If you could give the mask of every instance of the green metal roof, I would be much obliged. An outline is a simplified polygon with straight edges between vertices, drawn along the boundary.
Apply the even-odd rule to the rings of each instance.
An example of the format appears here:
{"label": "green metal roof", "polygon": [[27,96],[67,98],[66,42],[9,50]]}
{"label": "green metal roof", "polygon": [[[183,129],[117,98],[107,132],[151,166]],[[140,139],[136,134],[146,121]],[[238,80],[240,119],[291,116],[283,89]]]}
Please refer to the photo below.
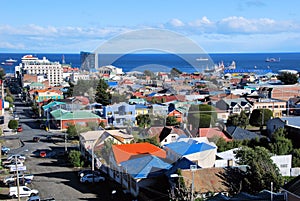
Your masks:
{"label": "green metal roof", "polygon": [[46,86],[44,84],[37,82],[33,82],[29,85],[32,87],[37,86]]}
{"label": "green metal roof", "polygon": [[52,116],[53,116],[55,120],[65,120],[82,119],[98,119],[101,118],[97,115],[87,111],[80,111],[82,110],[76,111],[69,111],[61,109],[58,109],[51,112],[50,112]]}

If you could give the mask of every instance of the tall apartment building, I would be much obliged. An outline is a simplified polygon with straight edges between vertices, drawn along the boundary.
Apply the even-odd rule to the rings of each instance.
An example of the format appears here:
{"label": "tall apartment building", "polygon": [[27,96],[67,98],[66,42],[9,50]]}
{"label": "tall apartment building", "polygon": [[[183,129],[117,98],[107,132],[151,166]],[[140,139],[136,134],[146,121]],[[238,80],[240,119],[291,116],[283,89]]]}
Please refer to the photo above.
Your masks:
{"label": "tall apartment building", "polygon": [[35,75],[44,75],[44,76],[49,82],[49,86],[56,86],[60,85],[63,81],[63,70],[62,65],[58,62],[51,62],[45,57],[42,58],[44,59],[38,59],[38,58],[31,55],[26,55],[22,57],[22,63],[20,63],[20,65],[15,67],[15,71],[16,75],[28,74]]}

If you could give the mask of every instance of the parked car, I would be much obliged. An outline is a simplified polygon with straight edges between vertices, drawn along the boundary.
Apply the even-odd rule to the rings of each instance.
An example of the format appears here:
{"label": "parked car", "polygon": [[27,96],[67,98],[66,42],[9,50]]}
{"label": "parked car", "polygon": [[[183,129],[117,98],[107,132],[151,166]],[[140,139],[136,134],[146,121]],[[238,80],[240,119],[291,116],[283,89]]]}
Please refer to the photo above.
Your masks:
{"label": "parked car", "polygon": [[[29,187],[24,186],[20,186],[19,189],[19,193],[20,197],[27,197],[36,195],[40,192],[38,190],[27,188]],[[9,190],[9,196],[13,198],[17,198],[18,194],[18,187],[16,186],[12,187],[10,187]]]}
{"label": "parked car", "polygon": [[25,161],[26,160],[26,156],[19,154],[12,154],[14,155],[10,155],[6,160],[11,160],[16,158],[22,161]]}
{"label": "parked car", "polygon": [[[16,175],[11,175],[9,176],[8,176],[3,179],[3,183],[6,184],[12,181],[15,181],[16,179]],[[29,180],[33,180],[34,176],[33,174],[18,174],[19,178],[23,178]]]}
{"label": "parked car", "polygon": [[19,125],[17,129],[17,132],[22,132],[23,130],[22,125]]}
{"label": "parked car", "polygon": [[96,182],[105,181],[105,178],[100,176],[91,174],[87,174],[80,178],[80,182],[85,183],[89,183]]}
{"label": "parked car", "polygon": [[2,163],[3,166],[14,163],[17,161],[19,162],[23,162],[25,161],[17,158],[17,160],[14,158],[9,159],[11,160],[3,160]]}
{"label": "parked car", "polygon": [[13,118],[15,119],[13,120],[19,120],[19,117],[16,113]]}
{"label": "parked car", "polygon": [[91,169],[84,169],[86,170],[82,170],[78,171],[78,177],[82,177],[88,174],[94,174],[98,176],[101,176],[100,172],[96,171],[92,171]]}
{"label": "parked car", "polygon": [[[26,186],[27,184],[31,184],[32,180],[24,178],[19,178],[19,185],[23,185]],[[16,178],[15,179],[10,181],[5,184],[9,185],[15,185],[13,186],[17,185]]]}
{"label": "parked car", "polygon": [[49,198],[41,199],[40,196],[33,196],[29,197],[27,201],[55,201],[55,198]]}
{"label": "parked car", "polygon": [[2,155],[7,155],[10,150],[11,149],[5,146],[3,146],[2,145],[1,150]]}
{"label": "parked car", "polygon": [[34,142],[39,142],[40,141],[40,137],[36,136],[34,136],[33,139]]}
{"label": "parked car", "polygon": [[44,158],[45,156],[46,158],[47,153],[46,155],[46,151],[40,151],[40,157]]}
{"label": "parked car", "polygon": [[4,165],[5,168],[9,168],[17,166],[18,167],[19,167],[23,166],[23,162],[19,161],[15,162],[17,161],[15,161],[9,164]]}

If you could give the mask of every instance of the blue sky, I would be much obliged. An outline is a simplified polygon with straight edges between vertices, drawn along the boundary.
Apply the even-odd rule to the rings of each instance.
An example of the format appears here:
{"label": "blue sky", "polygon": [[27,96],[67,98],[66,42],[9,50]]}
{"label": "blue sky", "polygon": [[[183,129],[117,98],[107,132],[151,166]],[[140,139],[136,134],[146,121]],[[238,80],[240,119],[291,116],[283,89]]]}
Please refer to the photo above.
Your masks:
{"label": "blue sky", "polygon": [[296,0],[189,0],[105,0],[28,0],[24,1],[14,0],[1,0],[0,35],[0,52],[21,52],[25,53],[38,52],[77,53],[81,51],[93,51],[103,43],[117,36],[126,32],[148,28],[155,28],[164,29],[178,33],[194,41],[205,51],[210,53],[237,52],[300,52],[300,1]]}

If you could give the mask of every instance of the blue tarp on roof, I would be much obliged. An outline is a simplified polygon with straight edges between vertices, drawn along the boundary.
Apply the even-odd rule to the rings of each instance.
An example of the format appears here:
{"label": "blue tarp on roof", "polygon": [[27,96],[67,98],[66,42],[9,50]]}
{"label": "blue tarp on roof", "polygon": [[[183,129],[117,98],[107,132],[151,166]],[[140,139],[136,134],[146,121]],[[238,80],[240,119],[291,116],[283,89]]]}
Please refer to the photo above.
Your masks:
{"label": "blue tarp on roof", "polygon": [[136,179],[141,178],[146,178],[153,177],[161,175],[164,171],[169,169],[173,166],[170,164],[165,162],[159,158],[155,156],[151,155],[146,155],[144,156],[139,156],[135,158],[122,162],[121,165],[132,177]]}
{"label": "blue tarp on roof", "polygon": [[210,145],[204,142],[200,142],[194,141],[192,143],[182,142],[176,142],[165,145],[167,147],[173,150],[177,153],[183,156],[183,155],[187,155],[191,154],[208,150],[212,149],[216,149],[216,147]]}

